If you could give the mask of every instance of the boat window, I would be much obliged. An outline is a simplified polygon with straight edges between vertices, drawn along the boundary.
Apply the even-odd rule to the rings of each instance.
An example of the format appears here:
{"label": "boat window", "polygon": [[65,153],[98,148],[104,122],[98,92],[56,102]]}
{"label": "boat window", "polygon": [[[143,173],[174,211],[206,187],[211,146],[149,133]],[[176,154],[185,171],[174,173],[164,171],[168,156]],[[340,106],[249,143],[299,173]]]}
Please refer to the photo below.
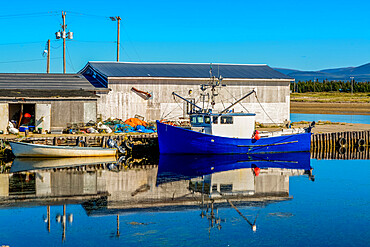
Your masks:
{"label": "boat window", "polygon": [[206,116],[204,117],[204,121],[206,124],[210,124],[211,121],[210,116]]}
{"label": "boat window", "polygon": [[217,184],[213,184],[212,187],[212,191],[217,191]]}
{"label": "boat window", "polygon": [[221,117],[221,124],[233,124],[233,117],[229,116],[225,116]]}
{"label": "boat window", "polygon": [[218,124],[218,116],[213,116],[213,124]]}
{"label": "boat window", "polygon": [[220,187],[220,192],[231,192],[233,189],[233,185],[231,184],[221,184]]}
{"label": "boat window", "polygon": [[204,121],[203,116],[197,116],[197,123],[203,123]]}
{"label": "boat window", "polygon": [[192,124],[196,124],[197,120],[197,117],[196,116],[192,116],[191,118],[191,122]]}

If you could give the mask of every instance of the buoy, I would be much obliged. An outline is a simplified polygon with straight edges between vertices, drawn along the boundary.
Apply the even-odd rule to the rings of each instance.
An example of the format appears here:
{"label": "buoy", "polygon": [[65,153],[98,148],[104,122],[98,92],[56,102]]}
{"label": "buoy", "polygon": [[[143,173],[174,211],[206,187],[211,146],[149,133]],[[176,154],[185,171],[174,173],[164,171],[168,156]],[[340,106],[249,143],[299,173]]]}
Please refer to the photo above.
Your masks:
{"label": "buoy", "polygon": [[259,134],[259,131],[257,130],[256,129],[252,137],[253,139],[258,140],[261,138]]}
{"label": "buoy", "polygon": [[259,176],[260,170],[260,168],[259,167],[255,167],[254,170],[255,176]]}

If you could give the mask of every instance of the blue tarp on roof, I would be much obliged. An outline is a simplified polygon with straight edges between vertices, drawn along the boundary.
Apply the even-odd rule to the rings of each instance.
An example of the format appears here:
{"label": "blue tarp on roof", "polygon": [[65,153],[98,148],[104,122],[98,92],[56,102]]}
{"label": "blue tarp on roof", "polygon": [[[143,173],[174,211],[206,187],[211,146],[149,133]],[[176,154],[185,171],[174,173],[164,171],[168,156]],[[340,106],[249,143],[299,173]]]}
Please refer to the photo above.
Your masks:
{"label": "blue tarp on roof", "polygon": [[[210,78],[210,72],[211,64],[172,63],[143,63],[109,62],[90,62],[79,72],[84,74],[89,71],[89,68],[95,72],[106,78],[109,77],[167,77],[190,78]],[[292,78],[271,68],[266,65],[254,65],[232,64],[212,64],[212,75],[217,76],[221,75],[224,78],[260,79],[292,79]]]}

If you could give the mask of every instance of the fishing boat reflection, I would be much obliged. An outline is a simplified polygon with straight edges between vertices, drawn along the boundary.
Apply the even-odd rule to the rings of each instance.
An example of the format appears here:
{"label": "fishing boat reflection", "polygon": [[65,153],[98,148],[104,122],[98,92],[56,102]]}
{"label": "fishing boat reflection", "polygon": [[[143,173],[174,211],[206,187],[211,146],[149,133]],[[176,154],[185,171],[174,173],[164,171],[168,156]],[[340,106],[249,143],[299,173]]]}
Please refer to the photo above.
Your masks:
{"label": "fishing boat reflection", "polygon": [[183,156],[165,155],[161,155],[158,169],[157,184],[158,185],[179,180],[189,180],[189,189],[193,195],[200,193],[201,197],[200,206],[202,211],[200,216],[205,217],[209,220],[210,229],[214,227],[220,230],[222,220],[218,215],[218,210],[214,211],[215,207],[224,207],[228,205],[235,209],[240,216],[250,225],[253,231],[257,230],[256,222],[258,214],[255,216],[254,220],[250,220],[238,209],[237,204],[241,207],[252,206],[262,207],[270,203],[292,199],[289,196],[289,177],[294,176],[307,174],[311,180],[314,180],[310,163],[310,153],[293,153],[289,154],[227,155],[196,156],[182,155]]}

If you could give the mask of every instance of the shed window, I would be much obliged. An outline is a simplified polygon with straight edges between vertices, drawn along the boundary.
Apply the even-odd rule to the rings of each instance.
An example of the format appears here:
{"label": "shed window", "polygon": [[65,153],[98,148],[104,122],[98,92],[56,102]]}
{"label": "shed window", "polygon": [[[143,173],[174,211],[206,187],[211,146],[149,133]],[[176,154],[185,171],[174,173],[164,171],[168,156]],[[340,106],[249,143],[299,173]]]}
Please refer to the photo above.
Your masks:
{"label": "shed window", "polygon": [[233,117],[229,116],[226,117],[226,116],[222,117],[221,118],[221,124],[233,124]]}

